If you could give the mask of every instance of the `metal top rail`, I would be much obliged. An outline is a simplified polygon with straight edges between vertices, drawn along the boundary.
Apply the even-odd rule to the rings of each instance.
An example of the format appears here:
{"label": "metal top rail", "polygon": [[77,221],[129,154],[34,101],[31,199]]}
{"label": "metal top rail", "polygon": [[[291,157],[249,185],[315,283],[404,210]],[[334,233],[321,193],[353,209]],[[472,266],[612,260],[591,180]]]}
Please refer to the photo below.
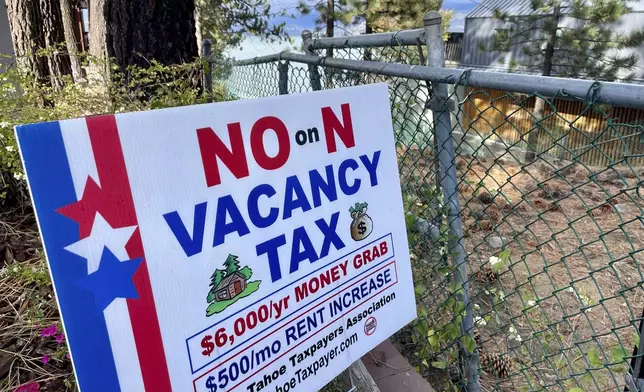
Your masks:
{"label": "metal top rail", "polygon": [[439,68],[423,66],[369,61],[352,60],[314,56],[289,52],[282,52],[274,54],[243,60],[235,64],[240,66],[267,63],[284,60],[339,69],[367,72],[383,75],[423,80],[482,88],[486,88],[530,94],[535,92],[544,96],[552,96],[564,94],[582,98],[587,97],[601,103],[630,108],[644,109],[644,85],[631,84],[627,83],[603,82],[599,83],[593,81],[580,79],[565,79],[565,83],[561,78],[532,75],[489,72],[472,70]]}
{"label": "metal top rail", "polygon": [[308,40],[307,50],[341,48],[379,47],[394,46],[410,46],[419,44],[425,44],[425,36],[424,29],[415,29],[413,30],[406,30],[394,32],[380,33],[364,35],[336,37],[332,37],[312,38],[312,33],[307,30],[302,32],[303,41],[306,45]]}

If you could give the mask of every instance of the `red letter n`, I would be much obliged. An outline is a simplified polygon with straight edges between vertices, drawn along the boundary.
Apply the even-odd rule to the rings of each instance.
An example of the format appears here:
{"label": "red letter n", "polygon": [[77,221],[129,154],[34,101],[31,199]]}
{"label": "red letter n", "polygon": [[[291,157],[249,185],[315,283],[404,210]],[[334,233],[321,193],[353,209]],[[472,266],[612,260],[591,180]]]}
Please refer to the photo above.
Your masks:
{"label": "red letter n", "polygon": [[243,178],[249,175],[249,171],[245,153],[241,130],[240,123],[227,124],[231,147],[230,149],[226,146],[211,128],[203,128],[197,129],[197,134],[207,185],[209,187],[217,185],[221,183],[221,179],[217,157],[225,165],[236,178]]}
{"label": "red letter n", "polygon": [[354,135],[349,103],[341,104],[342,120],[342,124],[330,107],[325,107],[321,109],[322,113],[322,117],[328,154],[337,151],[336,142],[333,132],[337,133],[340,139],[347,148],[355,147]]}

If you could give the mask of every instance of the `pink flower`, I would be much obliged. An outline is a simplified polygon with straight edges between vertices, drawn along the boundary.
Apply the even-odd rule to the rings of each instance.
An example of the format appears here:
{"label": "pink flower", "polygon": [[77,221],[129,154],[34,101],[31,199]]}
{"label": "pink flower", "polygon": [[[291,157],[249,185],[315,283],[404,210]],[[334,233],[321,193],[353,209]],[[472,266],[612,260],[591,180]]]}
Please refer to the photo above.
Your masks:
{"label": "pink flower", "polygon": [[52,324],[51,326],[44,328],[41,332],[41,336],[48,337],[53,336],[56,334],[57,330],[57,328],[55,324]]}
{"label": "pink flower", "polygon": [[39,390],[39,384],[35,382],[32,382],[25,384],[18,387],[14,392],[38,392]]}
{"label": "pink flower", "polygon": [[68,353],[67,352],[66,357],[69,361],[71,358],[70,354]]}
{"label": "pink flower", "polygon": [[43,365],[45,365],[49,362],[51,357],[50,356],[45,354],[44,356],[43,354],[42,361]]}
{"label": "pink flower", "polygon": [[64,335],[62,333],[57,335],[56,335],[55,339],[58,344],[61,344],[64,339]]}

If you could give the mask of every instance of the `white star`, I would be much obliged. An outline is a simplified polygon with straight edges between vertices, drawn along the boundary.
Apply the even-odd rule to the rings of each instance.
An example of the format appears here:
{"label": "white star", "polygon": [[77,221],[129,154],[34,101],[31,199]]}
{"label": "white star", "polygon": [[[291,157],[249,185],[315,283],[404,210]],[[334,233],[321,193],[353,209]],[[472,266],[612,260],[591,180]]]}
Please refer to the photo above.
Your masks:
{"label": "white star", "polygon": [[135,230],[137,226],[133,226],[114,229],[110,225],[99,213],[97,213],[89,236],[65,247],[66,250],[87,259],[88,274],[95,272],[99,266],[104,247],[107,247],[120,261],[129,260],[130,258],[125,250],[125,246]]}

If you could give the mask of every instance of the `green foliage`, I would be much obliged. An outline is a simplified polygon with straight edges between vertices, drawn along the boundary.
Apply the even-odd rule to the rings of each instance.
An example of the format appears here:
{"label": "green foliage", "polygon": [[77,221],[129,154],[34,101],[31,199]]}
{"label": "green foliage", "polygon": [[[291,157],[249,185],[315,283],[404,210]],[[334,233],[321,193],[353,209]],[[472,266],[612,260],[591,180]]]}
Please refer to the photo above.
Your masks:
{"label": "green foliage", "polygon": [[18,262],[14,262],[6,267],[6,272],[8,276],[21,282],[25,286],[33,285],[36,287],[47,287],[51,286],[51,282],[49,273],[44,263],[39,263],[34,265]]}
{"label": "green foliage", "polygon": [[[380,0],[376,1],[354,0],[334,0],[334,9],[330,11],[326,0],[300,0],[297,7],[300,14],[307,15],[314,9],[319,16],[315,21],[319,28],[325,28],[329,16],[335,20],[335,28],[363,23],[368,24],[374,32],[383,32],[417,28],[423,27],[423,17],[426,12],[441,10],[443,0],[406,1],[402,0]],[[442,10],[442,26],[445,33],[453,16],[453,10]],[[447,32],[444,37],[447,39]]]}
{"label": "green foliage", "polygon": [[611,359],[613,363],[620,363],[624,361],[629,355],[622,346],[617,346],[617,347],[613,347],[611,350]]}
{"label": "green foliage", "polygon": [[230,253],[224,263],[225,267],[225,276],[229,276],[239,271],[240,265],[239,266],[238,256],[232,255]]}
{"label": "green foliage", "polygon": [[[83,62],[86,68],[110,69],[109,75],[91,75],[88,82],[73,83],[70,76],[59,78],[56,83],[39,80],[12,64],[4,66],[0,65],[0,206],[10,197],[22,197],[23,201],[27,198],[24,189],[24,178],[13,129],[16,125],[59,120],[99,114],[136,111],[205,103],[211,100],[218,101],[230,99],[225,88],[218,82],[213,87],[213,91],[205,92],[201,86],[202,72],[208,65],[200,60],[185,64],[164,66],[151,59],[147,68],[130,66],[124,74],[115,66],[109,67],[90,58],[84,58]],[[226,74],[230,68],[224,60],[214,65],[214,80]],[[39,52],[40,57],[47,54]]]}
{"label": "green foliage", "polygon": [[211,281],[210,286],[214,287],[213,288],[217,287],[224,277],[225,271],[223,270],[216,269],[211,277]]}
{"label": "green foliage", "polygon": [[285,22],[275,24],[271,23],[271,18],[278,16],[288,16],[286,10],[275,10],[267,0],[197,0],[196,5],[200,12],[200,22],[202,27],[204,38],[211,38],[213,45],[213,54],[220,57],[226,48],[239,46],[243,42],[244,35],[249,34],[262,37],[270,42],[287,38],[284,29]]}
{"label": "green foliage", "polygon": [[239,273],[247,279],[247,280],[251,278],[253,273],[252,269],[247,266],[246,266],[240,270],[239,269]]}
{"label": "green foliage", "polygon": [[[565,4],[560,0],[532,0],[532,9],[529,15],[509,15],[495,9],[495,17],[510,27],[497,30],[490,42],[480,42],[484,49],[510,52],[514,46],[519,46],[524,56],[522,60],[511,59],[513,68],[555,76],[610,80],[620,79],[625,80],[631,79],[634,75],[628,72],[634,68],[639,58],[634,52],[619,52],[624,49],[636,48],[644,42],[644,29],[639,29],[627,34],[621,32],[614,25],[620,17],[630,12],[628,5],[630,0],[583,1],[577,0]],[[564,26],[562,22],[564,17],[573,20]],[[552,52],[547,51],[550,44]]]}

